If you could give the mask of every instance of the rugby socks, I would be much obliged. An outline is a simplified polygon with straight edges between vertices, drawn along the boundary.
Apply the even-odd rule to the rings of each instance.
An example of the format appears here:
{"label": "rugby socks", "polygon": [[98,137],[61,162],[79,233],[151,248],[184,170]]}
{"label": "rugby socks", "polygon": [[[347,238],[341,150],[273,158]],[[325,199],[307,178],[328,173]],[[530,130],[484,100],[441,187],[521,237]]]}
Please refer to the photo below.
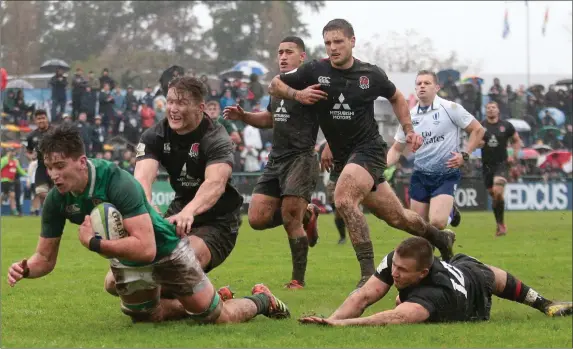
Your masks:
{"label": "rugby socks", "polygon": [[357,259],[360,265],[361,273],[362,278],[369,277],[374,274],[375,269],[374,266],[374,260],[373,245],[371,241],[359,243],[353,246],[356,254]]}
{"label": "rugby socks", "polygon": [[296,238],[289,238],[289,243],[291,251],[293,269],[292,272],[292,280],[299,281],[304,286],[304,281],[307,263],[307,259],[309,247],[309,244],[307,236],[303,236]]}
{"label": "rugby socks", "polygon": [[543,312],[547,306],[551,304],[551,302],[540,295],[534,290],[528,286],[524,284],[519,280],[509,273],[507,273],[506,285],[502,293],[498,295],[499,297],[520,303],[525,304],[542,312]]}
{"label": "rugby socks", "polygon": [[493,200],[492,208],[493,208],[495,218],[497,223],[500,224],[504,224],[504,215],[505,201],[503,200]]}
{"label": "rugby socks", "polygon": [[269,311],[270,305],[270,301],[269,296],[263,293],[259,293],[251,296],[247,296],[243,298],[248,299],[254,302],[257,308],[257,315],[267,315]]}
{"label": "rugby socks", "polygon": [[346,237],[345,225],[344,220],[340,217],[335,217],[334,221],[339,233],[341,239],[345,239]]}

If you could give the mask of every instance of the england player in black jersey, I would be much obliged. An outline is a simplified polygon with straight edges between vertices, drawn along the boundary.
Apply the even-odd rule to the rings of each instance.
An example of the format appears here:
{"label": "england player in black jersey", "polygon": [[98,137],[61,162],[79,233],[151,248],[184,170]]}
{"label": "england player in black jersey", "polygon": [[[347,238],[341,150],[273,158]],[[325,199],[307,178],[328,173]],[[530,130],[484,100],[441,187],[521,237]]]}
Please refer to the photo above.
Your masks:
{"label": "england player in black jersey", "polygon": [[385,163],[387,146],[380,134],[374,116],[374,101],[380,96],[387,98],[391,103],[406,135],[407,141],[416,150],[422,145],[422,137],[414,132],[407,103],[404,97],[379,67],[353,58],[352,52],[355,42],[354,32],[351,24],[342,19],[334,19],[323,28],[323,37],[329,59],[305,63],[297,70],[274,77],[269,87],[269,93],[276,98],[296,100],[311,107],[317,113],[320,126],[329,144],[335,168],[343,163],[343,169],[337,182],[335,192],[335,205],[345,222],[361,268],[360,287],[374,272],[374,254],[368,226],[359,205],[363,204],[379,218],[385,221],[391,226],[428,239],[438,249],[446,260],[451,257],[454,237],[453,232],[441,231],[427,223],[417,213],[405,209],[384,178]]}
{"label": "england player in black jersey", "polygon": [[[504,190],[508,173],[508,163],[514,163],[517,159],[518,154],[521,148],[521,140],[513,125],[509,122],[499,119],[500,112],[496,102],[489,102],[486,106],[486,120],[481,122],[486,131],[483,139],[484,143],[482,150],[482,168],[485,184],[490,196],[492,197],[492,206],[497,226],[496,232],[496,236],[502,236],[506,234],[507,230],[504,220],[504,210],[505,206],[504,197]],[[511,142],[513,149],[513,157],[508,159],[507,146]]]}
{"label": "england player in black jersey", "polygon": [[38,165],[35,173],[35,177],[34,181],[35,185],[35,193],[40,199],[40,204],[42,204],[49,190],[53,187],[53,183],[49,176],[44,162],[44,158],[38,148],[43,136],[51,127],[46,111],[39,109],[34,112],[34,121],[37,127],[34,131],[29,134],[27,138],[27,152],[30,159],[35,152]]}
{"label": "england player in black jersey", "polygon": [[[315,205],[309,204],[318,178],[318,163],[314,151],[318,130],[318,123],[316,115],[310,108],[292,100],[272,98],[265,112],[244,112],[240,106],[227,107],[224,111],[225,119],[240,120],[257,128],[273,128],[273,143],[268,162],[254,189],[249,209],[248,216],[251,227],[258,230],[267,229],[283,225],[288,235],[293,267],[291,280],[285,287],[292,289],[304,288],[308,252],[308,248],[314,246],[318,239],[317,225],[318,209]],[[277,53],[280,72],[292,71],[302,64],[306,56],[304,42],[298,37],[290,36],[283,39],[278,48]]]}
{"label": "england player in black jersey", "polygon": [[[232,142],[224,127],[213,122],[209,116],[204,113],[206,89],[201,81],[192,77],[179,77],[170,81],[167,96],[167,114],[164,119],[144,132],[136,149],[136,165],[134,175],[144,189],[149,203],[152,198],[152,184],[155,180],[160,166],[164,167],[169,175],[171,186],[175,192],[175,197],[165,214],[166,218],[177,226],[177,231],[180,236],[188,235],[189,239],[203,270],[207,272],[220,265],[227,258],[234,248],[238,233],[240,217],[240,208],[244,199],[230,183],[233,161],[233,149]],[[105,288],[112,293],[114,288],[112,276],[108,275]]]}
{"label": "england player in black jersey", "polygon": [[[455,255],[448,264],[433,256],[432,247],[428,241],[419,237],[412,237],[403,241],[396,249],[385,256],[374,274],[363,287],[351,294],[331,316],[325,319],[318,317],[305,317],[299,320],[303,323],[332,325],[336,326],[383,325],[413,323],[460,322],[489,320],[492,295],[527,305],[542,312],[549,317],[573,315],[573,302],[555,302],[547,299],[509,273],[496,267],[486,265],[472,257],[461,254]],[[394,284],[399,292],[394,309],[377,313],[367,317],[360,317],[366,308],[382,299],[390,289]]]}

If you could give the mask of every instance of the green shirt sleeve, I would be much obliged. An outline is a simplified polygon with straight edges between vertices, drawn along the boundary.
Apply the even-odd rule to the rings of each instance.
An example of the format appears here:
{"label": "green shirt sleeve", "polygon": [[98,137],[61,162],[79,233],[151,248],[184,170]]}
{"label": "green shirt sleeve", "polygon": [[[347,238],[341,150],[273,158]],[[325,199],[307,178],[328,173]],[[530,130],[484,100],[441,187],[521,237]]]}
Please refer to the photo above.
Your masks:
{"label": "green shirt sleeve", "polygon": [[19,160],[16,160],[17,171],[23,176],[27,176],[27,172],[21,167]]}
{"label": "green shirt sleeve", "polygon": [[228,134],[232,133],[233,132],[237,132],[237,127],[229,120],[224,119],[226,118],[220,117],[219,117],[217,121],[224,127]]}
{"label": "green shirt sleeve", "polygon": [[8,163],[8,158],[9,157],[5,156],[0,159],[0,169],[5,167]]}
{"label": "green shirt sleeve", "polygon": [[62,211],[62,202],[56,190],[51,190],[48,194],[44,203],[42,211],[41,226],[41,237],[46,238],[59,238],[63,233],[66,219]]}
{"label": "green shirt sleeve", "polygon": [[123,218],[129,218],[144,214],[149,213],[146,206],[147,199],[146,198],[143,189],[134,177],[127,172],[118,168],[115,168],[109,182],[107,195],[109,202],[115,206],[120,212]]}

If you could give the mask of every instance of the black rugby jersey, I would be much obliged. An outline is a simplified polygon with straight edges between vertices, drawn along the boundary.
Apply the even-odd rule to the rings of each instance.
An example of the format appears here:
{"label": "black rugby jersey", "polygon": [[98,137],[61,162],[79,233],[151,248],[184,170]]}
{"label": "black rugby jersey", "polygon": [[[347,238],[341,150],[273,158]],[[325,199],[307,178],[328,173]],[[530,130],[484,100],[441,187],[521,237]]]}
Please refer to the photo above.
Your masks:
{"label": "black rugby jersey", "polygon": [[502,120],[498,120],[498,122],[494,124],[490,123],[485,119],[482,124],[486,131],[483,139],[485,143],[482,149],[482,160],[483,164],[491,165],[495,165],[503,163],[507,161],[507,148],[509,141],[514,135],[516,131],[514,127],[510,122]]}
{"label": "black rugby jersey", "polygon": [[328,59],[316,60],[304,64],[295,71],[281,74],[280,79],[294,89],[301,90],[309,86],[320,83],[322,90],[328,93],[328,99],[319,101],[310,107],[317,113],[319,125],[328,141],[335,159],[345,159],[357,147],[377,139],[382,139],[378,129],[378,125],[374,117],[374,101],[380,96],[389,99],[395,94],[396,88],[382,69],[374,65],[354,59],[354,63],[349,69],[343,70],[334,68]]}
{"label": "black rugby jersey", "polygon": [[[193,131],[184,135],[179,135],[170,129],[167,117],[144,132],[136,149],[136,157],[137,161],[145,159],[155,159],[166,169],[170,178],[170,184],[175,192],[177,198],[182,198],[189,202],[194,198],[205,177],[205,170],[208,165],[219,163],[226,163],[233,167],[234,159],[232,141],[223,126],[214,122],[205,114],[201,124]],[[206,212],[196,217],[194,221],[201,221],[201,218],[213,217],[230,213],[242,205],[243,199],[229,179],[225,192],[214,206]]]}

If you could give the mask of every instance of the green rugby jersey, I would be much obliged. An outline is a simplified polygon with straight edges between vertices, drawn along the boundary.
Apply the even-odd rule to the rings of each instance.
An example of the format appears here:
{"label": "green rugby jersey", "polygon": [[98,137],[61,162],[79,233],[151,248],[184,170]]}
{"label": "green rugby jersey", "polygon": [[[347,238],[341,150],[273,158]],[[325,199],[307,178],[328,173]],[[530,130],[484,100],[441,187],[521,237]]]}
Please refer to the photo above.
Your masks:
{"label": "green rugby jersey", "polygon": [[[55,187],[49,192],[44,203],[42,215],[42,227],[41,236],[45,238],[61,237],[67,219],[74,224],[81,225],[86,215],[90,215],[94,207],[103,202],[111,203],[116,207],[125,219],[144,214],[150,214],[153,225],[157,250],[155,261],[170,254],[178,244],[179,238],[176,233],[175,226],[171,224],[158,213],[153,208],[147,201],[144,190],[136,179],[130,174],[111,162],[99,159],[88,159],[88,182],[83,194],[75,195],[71,193],[61,194]],[[123,264],[131,266],[139,266],[145,264],[136,262],[121,260]]]}

